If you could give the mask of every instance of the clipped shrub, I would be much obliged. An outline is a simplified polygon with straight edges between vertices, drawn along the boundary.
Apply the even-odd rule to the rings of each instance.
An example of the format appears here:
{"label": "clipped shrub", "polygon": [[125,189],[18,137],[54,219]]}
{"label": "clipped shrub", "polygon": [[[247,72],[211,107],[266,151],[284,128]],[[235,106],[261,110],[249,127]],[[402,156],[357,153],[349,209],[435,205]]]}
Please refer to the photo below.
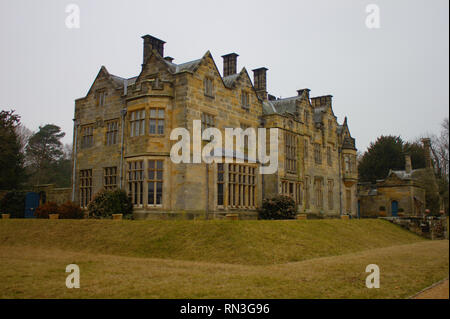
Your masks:
{"label": "clipped shrub", "polygon": [[90,215],[97,218],[104,218],[111,217],[112,214],[123,214],[125,218],[127,215],[131,215],[133,208],[131,200],[127,195],[125,191],[117,189],[112,191],[102,190],[98,192],[88,206],[88,210]]}
{"label": "clipped shrub", "polygon": [[275,220],[286,219],[295,219],[297,214],[295,205],[295,201],[290,197],[282,195],[279,195],[272,198],[266,199],[263,201],[261,209],[258,210],[259,219]]}
{"label": "clipped shrub", "polygon": [[49,218],[49,214],[59,214],[59,208],[56,202],[48,202],[36,208],[36,213],[35,213],[37,218],[42,218],[47,219]]}
{"label": "clipped shrub", "polygon": [[67,202],[59,206],[59,211],[61,220],[62,219],[81,219],[85,216],[80,206],[71,201],[67,201]]}
{"label": "clipped shrub", "polygon": [[25,212],[25,204],[26,192],[20,191],[14,191],[16,190],[6,193],[0,202],[0,213],[6,214],[10,214],[10,218],[24,218]]}

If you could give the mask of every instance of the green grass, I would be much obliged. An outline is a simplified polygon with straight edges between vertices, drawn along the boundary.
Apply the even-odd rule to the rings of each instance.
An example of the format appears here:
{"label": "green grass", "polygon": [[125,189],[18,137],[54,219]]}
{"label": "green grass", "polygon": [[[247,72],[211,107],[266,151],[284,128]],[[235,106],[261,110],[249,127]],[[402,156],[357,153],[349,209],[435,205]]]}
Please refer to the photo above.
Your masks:
{"label": "green grass", "polygon": [[22,245],[43,248],[57,248],[73,251],[108,254],[134,257],[157,258],[253,265],[264,265],[300,261],[320,257],[340,255],[364,250],[418,242],[423,239],[388,222],[379,220],[358,220],[264,221],[126,221],[91,220],[1,220],[0,225],[0,244],[9,246]]}

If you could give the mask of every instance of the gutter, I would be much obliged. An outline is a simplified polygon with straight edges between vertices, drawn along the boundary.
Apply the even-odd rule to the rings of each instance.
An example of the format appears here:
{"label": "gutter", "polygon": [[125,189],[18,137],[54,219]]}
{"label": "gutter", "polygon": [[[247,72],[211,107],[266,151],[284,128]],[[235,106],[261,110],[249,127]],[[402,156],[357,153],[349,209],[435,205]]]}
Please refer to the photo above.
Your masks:
{"label": "gutter", "polygon": [[123,180],[122,182],[123,176],[123,169],[124,149],[124,135],[125,117],[127,113],[127,112],[126,108],[125,108],[121,110],[122,119],[121,135],[121,147],[120,166],[120,174],[119,178],[120,182],[119,185],[119,189],[122,189]]}
{"label": "gutter", "polygon": [[75,200],[75,195],[76,175],[76,169],[77,149],[77,145],[78,125],[78,121],[75,119],[73,119],[74,123],[74,134],[73,151],[73,155],[72,153],[73,159],[73,164],[72,183],[72,202],[76,201]]}

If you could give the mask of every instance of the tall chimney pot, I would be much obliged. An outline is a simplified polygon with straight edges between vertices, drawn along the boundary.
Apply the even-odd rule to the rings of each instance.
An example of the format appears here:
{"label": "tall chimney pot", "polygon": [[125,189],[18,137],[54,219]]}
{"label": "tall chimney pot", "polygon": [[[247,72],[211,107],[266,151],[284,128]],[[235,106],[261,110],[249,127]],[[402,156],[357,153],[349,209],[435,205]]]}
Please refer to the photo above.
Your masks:
{"label": "tall chimney pot", "polygon": [[237,72],[237,58],[239,55],[235,53],[229,53],[231,54],[224,55],[222,56],[223,60],[223,77],[224,77],[238,73]]}
{"label": "tall chimney pot", "polygon": [[408,154],[406,154],[405,157],[405,172],[409,174],[410,172],[411,174],[412,169],[411,156]]}
{"label": "tall chimney pot", "polygon": [[150,35],[145,35],[141,37],[144,39],[143,62],[145,64],[150,56],[153,49],[156,50],[161,57],[164,57],[164,45],[166,42]]}
{"label": "tall chimney pot", "polygon": [[267,100],[267,81],[266,74],[268,69],[264,67],[263,67],[256,69],[252,70],[254,74],[254,86],[257,93],[260,98],[264,100]]}

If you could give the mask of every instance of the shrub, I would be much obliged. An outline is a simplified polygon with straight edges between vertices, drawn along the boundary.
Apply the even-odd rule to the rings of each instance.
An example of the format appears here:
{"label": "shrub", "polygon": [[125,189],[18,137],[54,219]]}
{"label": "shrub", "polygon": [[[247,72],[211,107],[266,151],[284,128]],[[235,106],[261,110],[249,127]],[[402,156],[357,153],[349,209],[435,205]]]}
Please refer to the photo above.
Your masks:
{"label": "shrub", "polygon": [[63,219],[81,219],[85,216],[79,205],[76,204],[70,201],[67,201],[67,202],[59,206],[60,218]]}
{"label": "shrub", "polygon": [[49,218],[49,214],[60,214],[58,205],[54,202],[48,202],[44,204],[39,206],[40,207],[36,208],[36,217],[39,218]]}
{"label": "shrub", "polygon": [[123,214],[126,218],[126,216],[131,214],[133,208],[131,200],[127,195],[125,191],[121,190],[114,190],[112,191],[102,190],[95,195],[93,200],[88,205],[89,214],[94,217],[101,218],[109,217],[113,214]]}
{"label": "shrub", "polygon": [[276,220],[283,219],[296,219],[296,208],[295,202],[291,197],[280,195],[274,197],[263,201],[261,209],[258,211],[259,215],[259,219],[272,219],[270,220],[278,219]]}
{"label": "shrub", "polygon": [[0,202],[0,212],[6,214],[10,214],[10,218],[24,218],[26,193],[22,191],[10,191],[4,195]]}
{"label": "shrub", "polygon": [[386,210],[385,206],[380,206],[379,209],[379,211],[386,211]]}

